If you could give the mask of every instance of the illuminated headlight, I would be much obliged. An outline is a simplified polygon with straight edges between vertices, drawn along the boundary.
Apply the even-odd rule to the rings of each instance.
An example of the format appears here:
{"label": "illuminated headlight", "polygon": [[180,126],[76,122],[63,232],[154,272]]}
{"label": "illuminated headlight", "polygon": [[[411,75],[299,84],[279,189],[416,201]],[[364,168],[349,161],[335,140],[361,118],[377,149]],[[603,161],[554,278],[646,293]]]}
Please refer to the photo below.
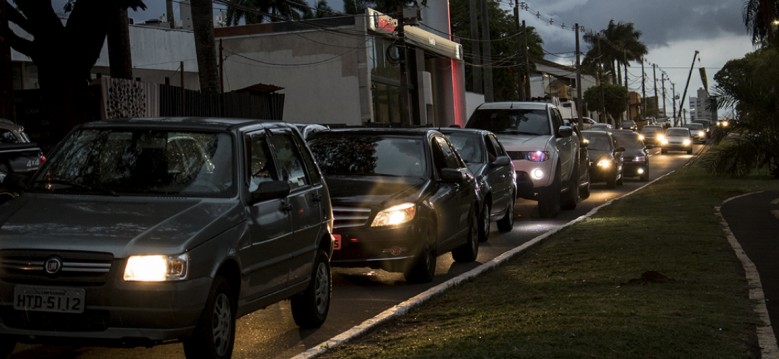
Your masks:
{"label": "illuminated headlight", "polygon": [[660,134],[656,136],[657,142],[659,142],[665,144],[667,144],[667,140],[665,136]]}
{"label": "illuminated headlight", "polygon": [[187,278],[189,257],[187,253],[173,256],[157,255],[133,256],[128,258],[123,278],[126,281],[134,281],[155,282],[183,280]]}
{"label": "illuminated headlight", "polygon": [[410,221],[415,217],[416,211],[416,205],[412,203],[404,203],[399,205],[393,206],[383,210],[378,213],[370,226],[375,227],[395,225],[406,223]]}
{"label": "illuminated headlight", "polygon": [[641,175],[645,173],[645,172],[644,168],[638,168],[637,171],[638,174]]}
{"label": "illuminated headlight", "polygon": [[691,140],[687,138],[683,140],[683,144],[684,146],[688,146],[691,145]]}
{"label": "illuminated headlight", "polygon": [[544,178],[545,176],[544,170],[540,168],[536,168],[532,170],[531,170],[530,174],[532,179],[536,180],[540,180]]}
{"label": "illuminated headlight", "polygon": [[698,137],[703,137],[705,136],[705,132],[701,130],[702,131],[698,131]]}
{"label": "illuminated headlight", "polygon": [[639,133],[639,140],[643,141],[645,140],[645,136],[644,135],[640,135]]}
{"label": "illuminated headlight", "polygon": [[527,160],[535,162],[541,162],[545,161],[549,159],[549,152],[547,151],[531,151],[533,152],[528,152],[526,156]]}
{"label": "illuminated headlight", "polygon": [[602,159],[597,162],[597,166],[603,169],[607,169],[611,167],[612,164],[610,160],[604,159]]}
{"label": "illuminated headlight", "polygon": [[646,157],[644,156],[636,156],[633,161],[636,162],[644,162],[646,161]]}

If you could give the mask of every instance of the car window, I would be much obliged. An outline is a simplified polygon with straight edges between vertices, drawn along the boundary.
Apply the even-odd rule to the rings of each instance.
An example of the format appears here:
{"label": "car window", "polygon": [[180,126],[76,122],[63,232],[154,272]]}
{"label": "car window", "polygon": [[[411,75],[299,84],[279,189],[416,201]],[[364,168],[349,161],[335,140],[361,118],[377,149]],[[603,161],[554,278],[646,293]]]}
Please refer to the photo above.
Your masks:
{"label": "car window", "polygon": [[553,127],[553,128],[556,134],[560,126],[564,125],[564,121],[558,109],[554,108],[553,108],[549,111],[551,111],[551,116]]}
{"label": "car window", "polygon": [[612,148],[612,144],[611,140],[607,135],[595,134],[586,135],[588,142],[589,140],[588,148],[594,150],[601,150],[610,151]]}
{"label": "car window", "polygon": [[246,148],[248,152],[246,157],[248,162],[246,167],[248,171],[247,177],[249,178],[249,191],[255,191],[261,183],[276,180],[278,180],[278,175],[273,162],[266,135],[264,131],[258,131],[246,135],[245,139],[246,143]]}
{"label": "car window", "polygon": [[360,135],[351,135],[334,132],[322,136],[318,136],[309,141],[309,145],[320,168],[326,176],[364,176],[368,175],[410,177],[426,177],[427,170],[422,140],[417,138],[409,138],[396,136]]}
{"label": "car window", "polygon": [[472,134],[464,133],[455,133],[457,132],[448,134],[450,140],[462,158],[467,163],[484,163],[483,154],[483,147],[479,144],[480,138]]}
{"label": "car window", "polygon": [[505,151],[498,140],[494,135],[486,135],[485,137],[486,149],[487,147],[488,160],[491,162],[495,160],[498,156],[505,155]]}
{"label": "car window", "polygon": [[278,162],[278,169],[281,175],[281,179],[288,182],[292,190],[308,185],[309,181],[307,177],[301,153],[293,137],[291,130],[273,130],[270,140]]}
{"label": "car window", "polygon": [[499,109],[495,110],[476,110],[468,123],[468,127],[487,130],[496,133],[519,134],[523,133],[535,135],[547,135],[551,134],[546,110],[542,109],[538,110],[518,109]]}
{"label": "car window", "polygon": [[640,140],[638,135],[634,133],[614,133],[613,136],[617,141],[617,145],[622,147],[629,148],[644,148],[644,143]]}
{"label": "car window", "polygon": [[0,143],[17,143],[19,142],[17,138],[12,131],[4,129],[0,129]]}

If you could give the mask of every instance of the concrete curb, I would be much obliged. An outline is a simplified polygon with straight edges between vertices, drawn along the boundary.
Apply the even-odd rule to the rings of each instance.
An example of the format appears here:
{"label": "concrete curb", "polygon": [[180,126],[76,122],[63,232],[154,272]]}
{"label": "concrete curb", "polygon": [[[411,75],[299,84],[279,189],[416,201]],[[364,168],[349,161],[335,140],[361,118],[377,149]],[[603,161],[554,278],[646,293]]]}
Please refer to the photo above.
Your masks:
{"label": "concrete curb", "polygon": [[756,326],[756,330],[758,339],[758,343],[761,349],[761,358],[779,358],[779,348],[774,334],[765,302],[765,298],[759,274],[754,264],[749,258],[735,237],[721,212],[721,206],[732,200],[760,192],[755,192],[729,198],[723,201],[722,205],[715,207],[715,213],[720,218],[721,224],[728,240],[738,258],[741,261],[749,287],[749,297],[754,303],[754,311],[758,316],[761,323]]}

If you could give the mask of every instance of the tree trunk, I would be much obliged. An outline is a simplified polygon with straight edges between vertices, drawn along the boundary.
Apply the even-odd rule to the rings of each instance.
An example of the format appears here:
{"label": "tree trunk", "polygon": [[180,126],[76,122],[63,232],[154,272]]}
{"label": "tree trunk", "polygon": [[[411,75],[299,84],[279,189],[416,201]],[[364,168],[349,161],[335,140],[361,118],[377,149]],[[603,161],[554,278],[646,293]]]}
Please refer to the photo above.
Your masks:
{"label": "tree trunk", "polygon": [[0,79],[4,79],[0,83],[0,118],[15,120],[14,112],[14,106],[11,63],[10,45],[7,41],[8,23],[5,8],[7,6],[5,0],[0,0]]}
{"label": "tree trunk", "polygon": [[215,40],[214,40],[212,0],[192,0],[191,5],[192,17],[200,84],[201,92],[211,94],[217,94],[219,90]]}
{"label": "tree trunk", "polygon": [[129,32],[129,20],[126,8],[116,8],[111,12],[112,20],[108,30],[108,53],[110,68],[110,75],[112,78],[133,79],[132,68],[132,63]]}

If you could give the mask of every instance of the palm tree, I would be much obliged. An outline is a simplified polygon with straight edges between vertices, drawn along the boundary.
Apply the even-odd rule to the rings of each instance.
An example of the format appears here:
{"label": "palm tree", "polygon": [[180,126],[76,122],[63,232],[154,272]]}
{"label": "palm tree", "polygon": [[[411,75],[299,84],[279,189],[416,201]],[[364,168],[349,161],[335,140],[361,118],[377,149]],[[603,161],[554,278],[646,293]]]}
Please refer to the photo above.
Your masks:
{"label": "palm tree", "polygon": [[775,0],[747,0],[745,4],[743,18],[748,31],[752,34],[752,40],[753,44],[759,44],[766,41],[769,46],[779,47],[779,36],[777,33],[779,25],[779,1]]}
{"label": "palm tree", "polygon": [[624,23],[622,22],[616,23],[611,19],[607,28],[597,33],[584,35],[584,40],[591,46],[585,57],[583,63],[586,67],[593,68],[595,64],[599,64],[603,66],[612,77],[613,84],[620,83],[621,71],[621,66],[627,66],[630,61],[640,61],[648,52],[647,46],[640,41],[641,32],[635,29],[633,23]]}
{"label": "palm tree", "polygon": [[299,20],[305,18],[311,18],[313,14],[312,10],[304,0],[236,0],[230,2],[227,8],[226,15],[226,21],[228,25],[238,25],[242,18],[246,24],[251,24],[267,22],[272,22],[292,20]]}

